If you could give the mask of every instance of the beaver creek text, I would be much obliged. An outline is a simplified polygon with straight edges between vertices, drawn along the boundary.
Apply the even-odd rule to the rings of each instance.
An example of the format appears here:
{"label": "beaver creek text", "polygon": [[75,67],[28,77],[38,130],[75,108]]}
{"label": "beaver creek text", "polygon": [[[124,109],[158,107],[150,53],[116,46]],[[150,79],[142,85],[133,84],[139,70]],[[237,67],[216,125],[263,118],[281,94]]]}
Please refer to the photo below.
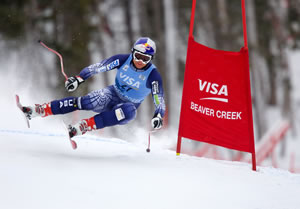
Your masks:
{"label": "beaver creek text", "polygon": [[241,116],[242,112],[227,111],[219,110],[214,110],[214,109],[202,106],[193,102],[191,102],[191,104],[190,109],[194,111],[202,114],[205,115],[212,117],[216,117],[221,119],[236,120],[241,120],[242,118]]}

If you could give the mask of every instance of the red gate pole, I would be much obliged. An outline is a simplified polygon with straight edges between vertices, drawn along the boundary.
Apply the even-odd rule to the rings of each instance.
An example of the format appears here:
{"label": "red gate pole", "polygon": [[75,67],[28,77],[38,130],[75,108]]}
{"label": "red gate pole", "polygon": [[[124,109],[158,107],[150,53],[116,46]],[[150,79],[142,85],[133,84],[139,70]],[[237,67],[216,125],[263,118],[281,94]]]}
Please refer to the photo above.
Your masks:
{"label": "red gate pole", "polygon": [[246,17],[245,1],[246,0],[241,0],[242,10],[243,26],[244,43],[245,48],[248,49],[247,33]]}
{"label": "red gate pole", "polygon": [[182,137],[178,135],[177,147],[176,151],[176,155],[179,156],[181,151],[181,147]]}
{"label": "red gate pole", "polygon": [[196,4],[196,0],[193,0],[192,9],[192,11],[190,21],[190,26],[189,37],[193,36],[194,21],[195,12]]}
{"label": "red gate pole", "polygon": [[[252,144],[252,170],[256,171],[256,158],[254,140],[253,122],[252,113],[252,109],[251,94],[250,81],[249,79],[248,89],[249,87],[248,91],[250,92],[248,100],[248,108],[250,111],[250,113],[251,117],[249,118],[250,130],[249,129],[250,133],[251,139],[250,143]],[[247,31],[246,18],[245,0],[241,0],[242,13],[243,25],[244,44],[245,49],[248,51]],[[248,56],[248,72],[250,75],[249,62],[249,53]],[[249,74],[249,78],[250,80],[250,76]]]}
{"label": "red gate pole", "polygon": [[[192,7],[192,9],[190,21],[190,25],[189,36],[188,40],[190,40],[190,38],[193,38],[194,19],[195,13],[196,4],[196,0],[193,0]],[[180,132],[181,115],[180,113],[179,125],[178,136],[178,137],[176,153],[178,157],[180,154],[181,148],[182,136]],[[188,47],[187,51],[189,51],[189,44],[188,42]],[[188,56],[187,54],[187,58],[188,60]],[[186,68],[187,70],[187,65]]]}

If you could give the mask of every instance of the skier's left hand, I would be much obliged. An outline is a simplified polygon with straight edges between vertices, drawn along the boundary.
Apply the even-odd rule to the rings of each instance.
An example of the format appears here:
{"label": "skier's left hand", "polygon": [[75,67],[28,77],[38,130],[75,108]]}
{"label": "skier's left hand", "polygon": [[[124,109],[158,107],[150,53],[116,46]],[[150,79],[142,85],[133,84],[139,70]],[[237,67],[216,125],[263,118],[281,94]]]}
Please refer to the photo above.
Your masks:
{"label": "skier's left hand", "polygon": [[65,85],[65,87],[68,92],[72,92],[76,90],[80,84],[84,82],[84,80],[79,76],[74,76],[70,77],[66,80]]}
{"label": "skier's left hand", "polygon": [[157,129],[157,130],[162,128],[163,124],[163,120],[159,112],[158,114],[154,115],[154,116],[151,121],[152,128]]}

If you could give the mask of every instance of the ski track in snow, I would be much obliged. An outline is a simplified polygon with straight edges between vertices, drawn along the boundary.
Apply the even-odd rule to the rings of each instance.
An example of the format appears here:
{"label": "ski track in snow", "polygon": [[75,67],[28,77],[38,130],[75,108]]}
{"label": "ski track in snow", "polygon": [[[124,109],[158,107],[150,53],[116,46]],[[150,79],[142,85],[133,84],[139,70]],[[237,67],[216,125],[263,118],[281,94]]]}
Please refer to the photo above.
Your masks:
{"label": "ski track in snow", "polygon": [[0,208],[88,208],[103,208],[107,209],[130,208],[148,208],[175,209],[179,208],[240,209],[298,209],[300,204],[299,196],[300,190],[300,175],[292,174],[286,171],[270,168],[259,168],[258,172],[251,171],[251,164],[236,162],[218,161],[184,155],[176,156],[175,152],[163,149],[157,144],[153,143],[150,154],[145,151],[147,145],[130,143],[120,139],[105,139],[88,135],[76,138],[79,148],[73,151],[65,134],[57,132],[46,132],[23,129],[16,130],[2,129],[0,133]]}

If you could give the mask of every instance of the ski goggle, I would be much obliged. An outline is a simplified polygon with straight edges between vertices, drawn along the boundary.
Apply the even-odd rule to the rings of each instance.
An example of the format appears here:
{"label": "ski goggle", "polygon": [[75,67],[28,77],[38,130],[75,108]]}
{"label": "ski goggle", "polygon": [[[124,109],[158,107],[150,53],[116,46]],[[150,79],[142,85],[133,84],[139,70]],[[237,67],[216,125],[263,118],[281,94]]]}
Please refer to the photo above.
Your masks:
{"label": "ski goggle", "polygon": [[137,51],[134,51],[133,56],[136,62],[137,61],[141,61],[145,64],[147,64],[151,61],[152,57],[151,55],[144,54]]}

